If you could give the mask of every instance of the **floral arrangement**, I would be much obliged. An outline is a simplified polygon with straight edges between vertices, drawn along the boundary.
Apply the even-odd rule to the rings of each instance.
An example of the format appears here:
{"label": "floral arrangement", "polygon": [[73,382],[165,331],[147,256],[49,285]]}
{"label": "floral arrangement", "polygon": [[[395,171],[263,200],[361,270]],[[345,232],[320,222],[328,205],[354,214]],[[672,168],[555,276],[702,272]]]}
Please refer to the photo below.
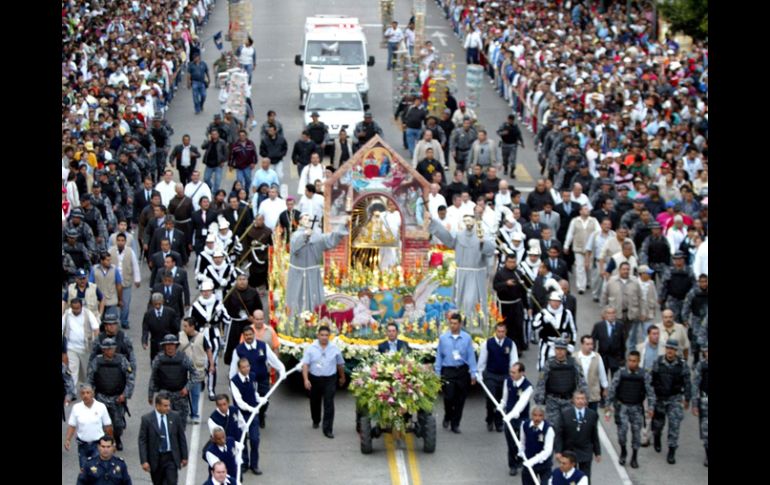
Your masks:
{"label": "floral arrangement", "polygon": [[401,434],[405,431],[405,414],[416,415],[419,411],[430,412],[441,388],[441,381],[430,365],[421,363],[416,356],[399,352],[392,354],[382,354],[375,356],[371,364],[365,364],[356,369],[351,376],[350,390],[356,398],[359,405],[367,414],[383,428],[389,428]]}
{"label": "floral arrangement", "polygon": [[431,260],[435,262],[438,265],[431,269],[430,274],[439,281],[441,286],[445,287],[449,287],[453,286],[456,272],[455,251],[444,247],[445,246],[435,246],[431,248]]}

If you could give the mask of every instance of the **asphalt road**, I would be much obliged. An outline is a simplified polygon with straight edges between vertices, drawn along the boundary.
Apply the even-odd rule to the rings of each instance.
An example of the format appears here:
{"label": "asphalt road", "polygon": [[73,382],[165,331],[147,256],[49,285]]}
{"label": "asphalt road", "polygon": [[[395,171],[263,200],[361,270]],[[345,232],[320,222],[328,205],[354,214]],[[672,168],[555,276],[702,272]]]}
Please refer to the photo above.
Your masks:
{"label": "asphalt road", "polygon": [[[334,484],[343,482],[352,484],[385,483],[465,484],[478,483],[501,484],[520,483],[507,475],[504,436],[486,431],[483,392],[477,387],[466,404],[461,435],[455,435],[439,427],[436,453],[423,454],[420,439],[397,443],[382,438],[375,441],[373,455],[361,455],[354,425],[354,399],[344,390],[336,398],[335,440],[327,440],[319,430],[312,430],[306,396],[287,387],[278,390],[272,399],[266,429],[262,430],[260,468],[265,472],[261,478],[247,473],[244,483],[296,484],[301,483]],[[298,67],[293,64],[294,55],[301,51],[304,17],[315,14],[339,14],[357,16],[364,26],[368,41],[368,55],[375,55],[377,64],[369,69],[371,111],[384,130],[385,140],[401,151],[401,129],[393,122],[391,73],[385,71],[386,50],[380,48],[379,7],[374,0],[341,1],[299,0],[277,2],[255,1],[253,32],[258,59],[253,82],[253,103],[260,125],[269,109],[277,111],[290,147],[299,136],[303,122],[298,106]],[[703,451],[697,429],[697,419],[688,413],[682,425],[676,466],[665,463],[665,451],[659,455],[650,448],[641,449],[639,470],[627,469],[633,484],[675,483],[684,485],[708,483],[707,468],[702,467]],[[140,416],[152,410],[146,401],[150,364],[149,353],[140,349],[141,320],[149,298],[148,284],[149,271],[143,266],[141,288],[134,289],[129,334],[138,353],[137,383],[124,440],[126,447],[119,455],[127,461],[134,484],[152,483],[139,464],[137,440]],[[182,85],[167,116],[175,131],[172,144],[180,143],[182,135],[189,132],[194,144],[200,145],[206,127],[219,108],[215,88],[209,89],[204,114],[194,116],[191,93]],[[435,3],[427,0],[426,32],[439,50],[455,53],[460,101],[465,97],[464,51]],[[208,436],[205,420],[202,425],[187,427],[191,464],[180,472],[179,484],[201,484],[207,479],[207,468],[199,456]],[[477,113],[481,122],[493,132],[510,111],[485,80]],[[609,441],[603,441],[603,460],[593,465],[593,484],[625,483],[609,456],[608,442],[617,448],[614,423],[601,422]],[[524,129],[526,149],[519,151],[520,168],[515,186],[524,192],[532,188],[537,166],[531,134]],[[599,319],[598,306],[587,296],[578,296],[578,331],[589,334],[592,324]],[[66,425],[62,425],[62,484],[74,484],[78,473],[76,448],[67,453],[63,448]],[[201,37],[206,38],[220,30],[227,31],[227,2],[220,0]],[[396,1],[395,17],[404,25],[410,16],[411,2]],[[219,55],[211,41],[206,44],[202,59],[211,66]],[[529,369],[535,369],[535,352],[530,350],[521,357]],[[225,367],[220,361],[219,392],[227,392]],[[295,195],[298,175],[291,167],[288,191]],[[201,414],[205,419],[215,408],[205,399]],[[228,173],[222,187],[229,190],[235,178]],[[439,400],[434,411],[440,421],[443,412],[443,404]],[[531,380],[537,379],[534,372],[528,373]],[[251,134],[258,142],[256,129]],[[186,268],[192,272],[193,261]]]}

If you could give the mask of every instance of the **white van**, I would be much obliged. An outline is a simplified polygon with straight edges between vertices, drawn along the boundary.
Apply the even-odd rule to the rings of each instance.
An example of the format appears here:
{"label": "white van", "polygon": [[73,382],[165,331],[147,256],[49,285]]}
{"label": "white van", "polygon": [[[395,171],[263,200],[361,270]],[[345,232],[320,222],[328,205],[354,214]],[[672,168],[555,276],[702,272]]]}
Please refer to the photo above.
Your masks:
{"label": "white van", "polygon": [[355,84],[364,101],[367,101],[369,88],[367,66],[374,66],[374,56],[366,57],[366,38],[357,18],[337,15],[319,15],[306,18],[303,54],[296,55],[295,64],[302,67],[299,81],[300,101],[304,99],[310,85],[318,82],[322,72],[333,75],[339,82]]}
{"label": "white van", "polygon": [[364,113],[368,108],[368,104],[363,103],[356,85],[351,83],[333,83],[318,82],[310,85],[306,98],[300,107],[305,110],[304,115],[304,122],[305,126],[312,121],[311,114],[316,111],[319,115],[319,120],[328,126],[330,139],[336,139],[343,128],[347,131],[349,137],[353,138],[353,131],[357,123],[363,121]]}

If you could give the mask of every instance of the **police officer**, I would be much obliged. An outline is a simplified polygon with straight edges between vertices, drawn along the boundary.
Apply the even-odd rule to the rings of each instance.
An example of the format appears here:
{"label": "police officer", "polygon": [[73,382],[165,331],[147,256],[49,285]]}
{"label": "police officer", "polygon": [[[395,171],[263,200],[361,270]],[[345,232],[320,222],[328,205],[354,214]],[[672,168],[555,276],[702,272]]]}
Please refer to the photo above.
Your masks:
{"label": "police officer", "polygon": [[80,206],[71,210],[69,220],[65,225],[64,230],[65,236],[68,229],[74,229],[77,233],[77,242],[83,243],[88,250],[89,258],[96,254],[96,241],[94,235],[94,233],[89,225],[84,223],[84,213]]}
{"label": "police officer", "polygon": [[652,424],[652,430],[654,437],[654,447],[656,452],[661,452],[661,433],[667,416],[669,421],[668,434],[669,449],[667,458],[668,464],[675,464],[675,453],[678,443],[680,425],[683,418],[683,411],[688,409],[692,391],[690,379],[690,371],[686,361],[677,355],[679,346],[677,340],[669,339],[665,345],[665,355],[658,358],[652,369],[652,382],[656,398],[656,402]]}
{"label": "police officer", "polygon": [[468,161],[472,144],[477,140],[478,136],[477,132],[472,126],[472,121],[469,116],[465,116],[461,126],[455,128],[450,137],[450,151],[455,161],[457,170],[465,171],[467,161]]}
{"label": "police officer", "polygon": [[323,159],[329,139],[328,127],[323,122],[319,121],[319,113],[315,111],[311,113],[311,122],[307,125],[305,129],[309,134],[311,139],[316,145],[319,156]]}
{"label": "police officer", "polygon": [[706,457],[704,462],[704,466],[708,467],[708,343],[706,342],[701,348],[703,355],[703,359],[699,361],[695,367],[692,390],[693,399],[692,408],[693,414],[699,418],[700,430],[700,438],[702,439],[706,453]]}
{"label": "police officer", "polygon": [[94,388],[97,400],[105,404],[113,424],[113,432],[118,450],[122,451],[123,447],[121,436],[126,426],[125,413],[127,409],[127,400],[132,397],[135,383],[135,376],[134,369],[125,356],[116,352],[116,341],[111,338],[106,338],[101,343],[102,354],[91,360],[88,370],[88,381]]}
{"label": "police officer", "polygon": [[443,423],[444,429],[451,427],[453,433],[460,434],[459,426],[462,416],[465,401],[470,390],[470,385],[476,385],[477,370],[475,353],[470,335],[461,329],[461,316],[456,313],[449,316],[449,324],[450,330],[441,335],[436,353],[435,372],[442,377],[445,412]]}
{"label": "police officer", "polygon": [[[529,402],[534,390],[530,382],[525,376],[525,365],[521,362],[516,362],[512,366],[503,386],[503,393],[498,410],[504,416],[504,421],[510,421],[514,431],[518,433],[529,412]],[[507,456],[510,476],[514,476],[518,473],[518,469],[521,465],[521,461],[518,456],[518,448],[508,428],[506,426],[505,433],[507,445]]]}
{"label": "police officer", "polygon": [[91,194],[81,194],[80,196],[81,208],[80,206],[83,216],[83,222],[90,227],[92,234],[96,236],[95,245],[95,249],[99,252],[106,251],[106,245],[108,236],[106,223],[101,214],[91,203]]}
{"label": "police officer", "polygon": [[546,415],[553,426],[559,428],[562,411],[572,408],[572,394],[578,390],[587,393],[587,385],[583,375],[581,365],[571,356],[567,352],[568,345],[566,340],[559,338],[554,342],[555,352],[555,357],[550,358],[544,366],[540,374],[535,393],[534,400],[536,404],[545,405],[546,409]]}
{"label": "police officer", "polygon": [[682,311],[682,322],[688,326],[688,336],[691,342],[693,358],[693,365],[697,364],[699,360],[700,354],[699,336],[702,332],[701,328],[703,320],[708,314],[708,277],[705,273],[698,276],[698,284],[689,291],[684,301]]}
{"label": "police officer", "polygon": [[[90,255],[88,250],[84,243],[78,241],[79,231],[74,228],[67,228],[65,231],[65,242],[62,247],[63,253],[68,254],[73,263],[75,268],[85,268],[86,270],[90,269]],[[67,283],[71,283],[69,279]]]}
{"label": "police officer", "polygon": [[658,302],[661,306],[661,311],[667,308],[674,312],[674,322],[682,322],[682,316],[683,304],[686,296],[693,286],[694,280],[692,269],[686,266],[683,252],[677,251],[673,257],[674,265],[666,273],[661,282],[659,292],[659,300]]}
{"label": "police officer", "polygon": [[[495,399],[499,401],[502,396],[505,383],[511,366],[519,360],[516,344],[510,338],[506,337],[506,324],[500,321],[495,328],[495,335],[487,340],[481,347],[477,368],[490,392],[494,395]],[[503,431],[502,415],[495,412],[495,407],[491,399],[487,398],[487,413],[486,418],[487,430],[491,432],[494,426],[498,433]]]}
{"label": "police officer", "polygon": [[106,309],[102,321],[104,328],[94,341],[92,351],[89,360],[89,365],[102,351],[102,344],[105,339],[112,339],[116,345],[116,353],[121,354],[128,359],[132,369],[136,369],[136,357],[131,340],[124,331],[119,328],[119,317],[115,308]]}
{"label": "police officer", "polygon": [[[509,114],[507,120],[498,128],[497,133],[501,138],[502,155],[505,175],[509,173],[512,178],[515,178],[515,172],[517,156],[517,148],[519,144],[524,149],[524,141],[520,130],[518,126],[515,122],[515,115]],[[509,171],[510,164],[510,173]]]}
{"label": "police officer", "polygon": [[183,353],[178,352],[179,341],[176,335],[166,334],[160,342],[163,352],[158,354],[152,362],[152,367],[148,392],[148,402],[152,405],[154,393],[163,391],[169,394],[172,409],[179,413],[182,422],[186,423],[190,410],[189,386],[193,385],[192,378],[195,372],[192,361]]}
{"label": "police officer", "polygon": [[114,441],[112,437],[105,435],[98,440],[98,455],[93,456],[88,458],[77,480],[77,485],[106,485],[110,484],[125,485],[131,485],[132,481],[128,473],[128,467],[125,461],[121,458],[114,455]]}
{"label": "police officer", "polygon": [[[251,372],[255,374],[258,394],[263,397],[266,395],[270,388],[270,373],[268,369],[268,365],[273,368],[282,376],[286,373],[285,366],[265,342],[255,338],[254,328],[251,325],[243,328],[242,333],[244,341],[235,348],[229,371],[229,377],[232,379],[238,372],[238,363],[240,359],[245,358],[249,361]],[[259,417],[259,424],[261,428],[265,428],[265,418],[266,410],[269,404],[267,402],[260,408]]]}
{"label": "police officer", "polygon": [[640,353],[632,349],[626,360],[626,366],[614,375],[610,388],[608,399],[617,411],[616,422],[618,426],[618,439],[621,450],[619,465],[625,465],[627,455],[626,440],[629,425],[631,426],[632,438],[632,456],[630,464],[632,468],[638,468],[637,456],[638,450],[641,445],[641,431],[644,425],[644,411],[643,402],[646,397],[648,401],[648,418],[652,418],[655,405],[655,394],[652,387],[652,379],[650,374],[640,367]]}

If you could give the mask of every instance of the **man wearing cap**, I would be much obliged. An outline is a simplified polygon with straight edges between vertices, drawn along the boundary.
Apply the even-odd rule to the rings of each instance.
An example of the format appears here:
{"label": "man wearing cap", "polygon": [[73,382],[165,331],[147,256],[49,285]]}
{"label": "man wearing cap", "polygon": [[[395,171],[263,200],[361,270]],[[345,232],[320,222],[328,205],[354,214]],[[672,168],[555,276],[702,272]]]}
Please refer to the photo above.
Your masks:
{"label": "man wearing cap", "polygon": [[675,321],[682,322],[682,310],[685,298],[694,285],[695,278],[691,269],[685,265],[684,254],[680,250],[673,254],[673,266],[668,268],[662,279],[660,284],[658,301],[661,306],[661,310],[670,308],[673,312]]}
{"label": "man wearing cap", "polygon": [[142,345],[145,350],[150,346],[150,357],[153,362],[160,349],[160,342],[163,337],[168,334],[177,335],[180,328],[180,323],[179,316],[174,310],[163,305],[164,297],[162,293],[153,293],[151,297],[151,307],[145,312],[142,325]]}
{"label": "man wearing cap", "polygon": [[115,229],[117,225],[117,220],[115,212],[115,209],[109,197],[105,197],[102,193],[102,184],[95,180],[92,186],[92,193],[90,199],[91,204],[98,210],[106,224],[108,234],[111,234]]}
{"label": "man wearing cap", "polygon": [[654,270],[658,275],[663,275],[671,263],[671,257],[673,253],[669,241],[662,236],[662,230],[659,222],[655,221],[649,223],[651,233],[644,241],[641,246],[640,255],[640,263],[648,266]]}
{"label": "man wearing cap", "polygon": [[310,135],[310,139],[315,143],[318,148],[318,154],[322,157],[329,142],[329,130],[327,125],[319,120],[319,113],[315,111],[311,113],[311,122],[304,128]]}
{"label": "man wearing cap", "polygon": [[91,360],[88,369],[88,383],[93,385],[97,400],[106,406],[113,425],[113,435],[118,450],[122,452],[123,448],[121,437],[126,426],[125,413],[127,409],[127,400],[132,397],[135,383],[135,369],[124,355],[116,352],[117,345],[114,339],[108,337],[101,341],[101,354]]}
{"label": "man wearing cap", "polygon": [[517,156],[517,149],[519,144],[524,149],[524,141],[520,130],[518,126],[515,122],[515,115],[509,114],[505,122],[498,128],[497,133],[501,138],[502,156],[504,171],[505,174],[510,174],[511,177],[515,179],[515,172]]}
{"label": "man wearing cap", "polygon": [[223,330],[229,330],[231,323],[230,316],[223,305],[216,298],[213,294],[214,285],[211,280],[205,279],[201,285],[201,293],[192,305],[191,318],[198,330],[202,332],[212,353],[214,367],[213,372],[210,368],[207,377],[207,387],[209,400],[213,400],[215,396],[218,358],[222,346],[221,337]]}
{"label": "man wearing cap", "polygon": [[[190,142],[190,135],[186,134],[182,136],[182,143],[174,147],[169,156],[168,161],[172,167],[176,167],[179,172],[179,179],[183,184],[187,184],[190,180],[190,176],[201,156],[200,152],[197,147]],[[158,175],[160,178],[160,169]]]}
{"label": "man wearing cap", "polygon": [[640,366],[640,353],[633,349],[629,354],[626,366],[615,374],[610,385],[608,401],[616,411],[616,424],[618,424],[618,440],[621,450],[619,464],[624,466],[627,455],[626,440],[628,429],[630,424],[632,435],[632,456],[630,464],[631,468],[638,468],[638,450],[641,445],[641,432],[645,421],[644,402],[646,398],[648,408],[647,417],[652,419],[655,406],[655,392],[652,386],[651,373]]}
{"label": "man wearing cap", "polygon": [[[65,236],[62,248],[62,252],[71,258],[74,268],[90,268],[91,263],[90,262],[89,252],[85,245],[77,240],[79,234],[77,230],[72,228],[64,229]],[[74,277],[74,272],[72,276]]]}
{"label": "man wearing cap", "polygon": [[373,119],[372,114],[369,110],[364,113],[364,120],[356,124],[354,131],[355,140],[353,147],[354,152],[358,150],[363,145],[373,138],[376,135],[383,136],[383,132],[381,128]]}
{"label": "man wearing cap", "polygon": [[[464,171],[469,166],[468,161],[470,154],[471,148],[478,137],[477,131],[473,128],[471,119],[465,119],[461,116],[455,123],[456,127],[450,137],[449,149],[456,164],[456,168]],[[462,110],[465,106],[464,102],[461,102]],[[470,179],[468,185],[472,187]]]}
{"label": "man wearing cap", "polygon": [[554,356],[547,360],[541,371],[534,395],[534,403],[546,406],[546,414],[556,429],[560,428],[562,411],[572,408],[572,396],[575,391],[587,392],[587,387],[580,364],[568,353],[568,344],[565,339],[557,338],[554,343]]}
{"label": "man wearing cap", "polygon": [[[96,235],[95,242],[95,251],[106,251],[106,244],[108,236],[106,224],[100,212],[91,203],[91,194],[81,194],[80,198],[81,206],[79,209],[82,216],[82,222],[91,229],[92,234]],[[78,209],[73,209],[70,219],[76,218],[75,211]]]}
{"label": "man wearing cap", "polygon": [[552,279],[541,275],[541,279],[546,281],[544,285],[546,290],[552,289],[547,302],[534,318],[531,326],[534,331],[540,330],[539,334],[540,340],[538,358],[538,368],[542,369],[549,358],[553,356],[553,351],[556,340],[563,339],[571,345],[576,341],[577,333],[573,313],[562,304],[562,290],[556,287]]}
{"label": "man wearing cap", "polygon": [[708,276],[702,273],[698,278],[697,285],[692,288],[688,293],[684,301],[682,313],[683,322],[687,325],[688,331],[688,336],[692,343],[693,351],[693,363],[696,364],[699,359],[700,348],[698,336],[702,333],[702,321],[708,317]]}
{"label": "man wearing cap", "polygon": [[189,394],[196,371],[192,362],[188,356],[182,352],[178,352],[179,343],[178,330],[173,334],[166,334],[160,342],[163,350],[152,360],[152,368],[148,388],[148,402],[152,404],[153,396],[156,392],[163,393],[168,393],[171,403],[171,408],[178,413],[184,423],[190,413],[190,399]]}
{"label": "man wearing cap", "polygon": [[212,255],[212,263],[207,265],[203,273],[204,277],[212,281],[214,285],[214,290],[217,300],[220,302],[233,283],[235,278],[234,267],[230,262],[221,246],[217,247]]}
{"label": "man wearing cap", "polygon": [[669,464],[676,464],[675,454],[678,443],[680,425],[684,415],[684,410],[688,409],[692,393],[689,367],[686,361],[677,355],[679,348],[679,341],[670,338],[665,345],[665,355],[659,357],[653,366],[652,373],[652,384],[655,391],[655,403],[652,430],[654,438],[654,447],[656,452],[661,452],[661,433],[667,417],[668,419],[668,453],[667,460]]}
{"label": "man wearing cap", "polygon": [[703,359],[699,361],[695,367],[692,389],[692,413],[699,418],[699,425],[700,437],[703,442],[706,454],[704,466],[708,467],[708,364],[708,344],[706,341],[701,348],[703,355]]}
{"label": "man wearing cap", "polygon": [[93,345],[89,359],[89,363],[95,359],[97,355],[101,354],[101,343],[106,339],[110,338],[114,340],[116,345],[116,352],[126,357],[133,369],[137,369],[136,356],[134,352],[132,342],[126,333],[120,329],[119,322],[119,317],[116,311],[113,309],[106,311],[102,322],[104,329],[94,340]]}

